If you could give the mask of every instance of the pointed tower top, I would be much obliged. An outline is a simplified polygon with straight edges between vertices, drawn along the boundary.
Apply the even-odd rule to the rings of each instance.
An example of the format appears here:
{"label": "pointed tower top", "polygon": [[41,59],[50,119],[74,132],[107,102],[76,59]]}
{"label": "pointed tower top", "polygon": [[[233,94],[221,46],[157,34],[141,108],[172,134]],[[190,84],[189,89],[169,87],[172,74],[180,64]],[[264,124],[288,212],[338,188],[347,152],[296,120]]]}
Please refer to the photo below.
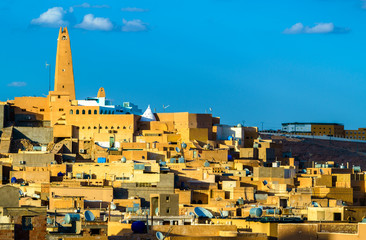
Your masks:
{"label": "pointed tower top", "polygon": [[72,57],[71,52],[70,41],[68,31],[66,27],[64,28],[61,27],[59,30],[58,42],[57,47],[56,63],[55,74],[55,86],[54,91],[62,94],[69,95],[71,100],[75,100],[75,90],[73,70],[72,63]]}
{"label": "pointed tower top", "polygon": [[104,97],[105,99],[106,96],[105,91],[103,87],[101,87],[98,92],[97,97],[99,98],[100,97]]}
{"label": "pointed tower top", "polygon": [[155,121],[156,121],[156,119],[150,107],[150,105],[148,105],[148,107],[141,117],[140,121],[146,122]]}

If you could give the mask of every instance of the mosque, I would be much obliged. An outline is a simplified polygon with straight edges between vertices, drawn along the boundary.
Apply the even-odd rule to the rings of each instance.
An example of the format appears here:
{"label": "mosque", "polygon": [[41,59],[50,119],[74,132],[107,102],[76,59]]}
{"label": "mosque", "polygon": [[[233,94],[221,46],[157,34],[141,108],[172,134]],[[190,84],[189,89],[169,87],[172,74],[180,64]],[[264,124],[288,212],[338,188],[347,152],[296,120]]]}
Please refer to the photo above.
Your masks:
{"label": "mosque", "polygon": [[60,28],[59,33],[56,58],[55,77],[54,91],[50,91],[47,97],[15,97],[14,101],[9,101],[13,107],[16,118],[15,121],[17,126],[35,126],[33,127],[53,126],[61,123],[63,118],[67,115],[97,115],[122,115],[126,114],[141,115],[142,111],[134,104],[129,102],[124,102],[123,105],[114,105],[106,98],[106,94],[104,88],[100,88],[96,97],[90,97],[83,100],[76,100],[75,87],[72,59],[69,34],[66,27]]}

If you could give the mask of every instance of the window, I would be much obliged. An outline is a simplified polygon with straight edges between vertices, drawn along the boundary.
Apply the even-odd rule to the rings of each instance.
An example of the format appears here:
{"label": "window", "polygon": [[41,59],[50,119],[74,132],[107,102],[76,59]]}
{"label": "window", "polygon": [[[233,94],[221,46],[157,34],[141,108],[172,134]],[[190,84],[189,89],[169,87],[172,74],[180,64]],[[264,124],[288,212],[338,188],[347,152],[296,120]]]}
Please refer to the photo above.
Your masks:
{"label": "window", "polygon": [[170,201],[170,197],[168,195],[166,198],[166,202],[169,203]]}
{"label": "window", "polygon": [[60,113],[61,112],[65,110],[63,108],[59,108]]}
{"label": "window", "polygon": [[22,230],[33,230],[32,219],[32,217],[27,216],[23,216],[22,219]]}
{"label": "window", "polygon": [[88,110],[88,114],[90,115],[91,114],[91,110]]}
{"label": "window", "polygon": [[67,40],[67,36],[62,36],[62,40]]}
{"label": "window", "polygon": [[167,208],[166,211],[167,214],[169,214],[171,210],[170,208]]}
{"label": "window", "polygon": [[82,110],[82,114],[85,114],[85,110]]}
{"label": "window", "polygon": [[73,114],[73,110],[70,110],[70,114]]}
{"label": "window", "polygon": [[76,110],[76,114],[79,114],[79,110]]}
{"label": "window", "polygon": [[97,114],[97,110],[94,110],[94,114]]}
{"label": "window", "polygon": [[40,112],[44,112],[44,109],[40,109]]}

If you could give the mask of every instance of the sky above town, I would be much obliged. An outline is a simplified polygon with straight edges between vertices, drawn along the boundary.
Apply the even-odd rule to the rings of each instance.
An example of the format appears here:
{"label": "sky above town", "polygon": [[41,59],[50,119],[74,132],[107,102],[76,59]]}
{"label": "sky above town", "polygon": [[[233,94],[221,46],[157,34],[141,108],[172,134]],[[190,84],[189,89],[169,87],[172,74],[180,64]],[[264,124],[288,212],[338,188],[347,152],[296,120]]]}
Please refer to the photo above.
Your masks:
{"label": "sky above town", "polygon": [[95,96],[100,86],[105,88],[107,97],[117,104],[127,101],[135,103],[144,111],[149,105],[158,112],[163,112],[163,105],[168,106],[165,111],[174,112],[210,113],[221,118],[221,122],[227,124],[243,123],[247,126],[261,126],[262,121],[265,129],[279,129],[282,122],[331,122],[344,123],[346,130],[366,126],[366,48],[366,2],[359,0],[267,0],[257,1],[235,0],[156,0],[88,1],[68,0],[0,0],[1,42],[2,47],[0,61],[0,102],[19,96],[47,96],[49,87],[49,72],[45,63],[50,64],[53,83],[58,31],[59,26],[67,26],[70,34],[77,99]]}

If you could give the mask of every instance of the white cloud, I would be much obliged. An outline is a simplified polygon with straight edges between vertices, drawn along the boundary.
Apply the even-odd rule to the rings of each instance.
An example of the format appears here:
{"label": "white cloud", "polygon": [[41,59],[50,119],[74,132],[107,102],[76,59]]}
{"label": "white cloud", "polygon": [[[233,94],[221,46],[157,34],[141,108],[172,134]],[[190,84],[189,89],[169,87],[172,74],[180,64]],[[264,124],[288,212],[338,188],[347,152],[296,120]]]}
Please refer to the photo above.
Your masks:
{"label": "white cloud", "polygon": [[345,28],[337,27],[332,23],[316,23],[314,27],[305,26],[301,23],[297,23],[292,26],[291,27],[284,30],[283,33],[288,34],[316,34],[335,33],[345,33],[349,32],[349,29]]}
{"label": "white cloud", "polygon": [[80,8],[108,8],[111,6],[107,5],[92,5],[88,3],[84,3],[80,5],[76,5],[72,7],[77,8],[79,7]]}
{"label": "white cloud", "polygon": [[66,11],[61,7],[54,7],[47,10],[47,11],[43,13],[37,18],[32,20],[31,23],[32,24],[37,25],[41,25],[53,27],[56,27],[68,25],[68,22],[64,20],[63,19],[66,13]]}
{"label": "white cloud", "polygon": [[113,25],[109,19],[109,18],[96,17],[95,18],[93,14],[88,14],[84,16],[83,21],[79,24],[75,25],[75,28],[79,28],[89,30],[96,30],[109,31],[113,29]]}
{"label": "white cloud", "polygon": [[10,87],[23,87],[27,85],[27,83],[25,82],[12,82],[7,85]]}
{"label": "white cloud", "polygon": [[127,8],[122,8],[121,11],[126,12],[146,12],[150,10],[146,9],[133,7],[125,7]]}
{"label": "white cloud", "polygon": [[147,31],[147,23],[142,22],[140,19],[136,19],[128,21],[124,19],[123,18],[123,23],[124,25],[122,27],[122,31],[127,32],[132,32]]}

